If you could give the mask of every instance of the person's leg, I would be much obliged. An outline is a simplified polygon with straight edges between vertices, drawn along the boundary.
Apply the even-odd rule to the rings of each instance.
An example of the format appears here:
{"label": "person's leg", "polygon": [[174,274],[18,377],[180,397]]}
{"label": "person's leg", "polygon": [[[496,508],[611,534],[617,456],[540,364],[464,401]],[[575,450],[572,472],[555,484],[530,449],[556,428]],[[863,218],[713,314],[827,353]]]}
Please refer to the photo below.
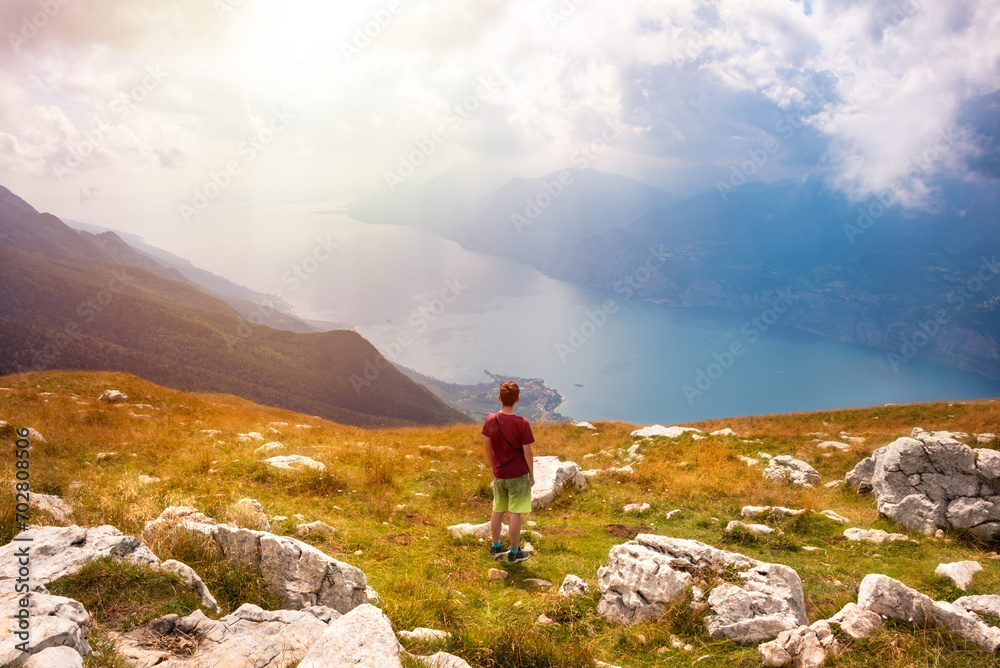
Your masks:
{"label": "person's leg", "polygon": [[510,547],[511,551],[516,551],[519,546],[519,541],[521,526],[521,514],[517,513],[511,512],[509,522]]}
{"label": "person's leg", "polygon": [[[503,512],[498,512],[494,511],[491,516],[491,535],[493,543],[499,543],[501,539]],[[511,519],[511,533],[513,530],[513,513]]]}

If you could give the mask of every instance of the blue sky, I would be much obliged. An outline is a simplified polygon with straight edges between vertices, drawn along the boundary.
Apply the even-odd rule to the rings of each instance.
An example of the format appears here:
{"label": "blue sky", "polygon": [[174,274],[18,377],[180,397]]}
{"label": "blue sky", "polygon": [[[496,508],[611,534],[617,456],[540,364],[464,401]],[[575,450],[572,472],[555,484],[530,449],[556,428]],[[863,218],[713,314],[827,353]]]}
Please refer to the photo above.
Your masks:
{"label": "blue sky", "polygon": [[[516,176],[537,175],[564,167],[610,125],[621,130],[593,166],[678,191],[707,190],[767,145],[772,148],[753,179],[819,178],[857,198],[902,182],[906,206],[930,206],[940,177],[974,180],[997,177],[997,93],[1000,89],[1000,1],[852,0],[797,2],[790,0],[530,0],[323,2],[316,0],[103,0],[6,0],[0,7],[0,181],[41,209],[162,239],[197,224],[231,226],[232,219],[213,218],[213,206],[349,201],[382,189],[401,161],[420,162],[408,178],[420,182],[458,165],[488,166]],[[196,207],[199,193],[211,205],[184,221],[183,205]]]}

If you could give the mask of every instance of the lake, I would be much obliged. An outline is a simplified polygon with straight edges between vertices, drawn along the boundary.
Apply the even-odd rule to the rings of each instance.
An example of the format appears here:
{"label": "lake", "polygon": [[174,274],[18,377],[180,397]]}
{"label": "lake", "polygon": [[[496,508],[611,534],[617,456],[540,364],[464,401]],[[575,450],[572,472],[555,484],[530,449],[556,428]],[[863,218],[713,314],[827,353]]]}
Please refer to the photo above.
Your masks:
{"label": "lake", "polygon": [[[186,249],[193,261],[263,292],[280,290],[304,317],[350,323],[394,362],[449,382],[468,383],[485,381],[484,371],[543,379],[567,399],[559,412],[580,420],[616,419],[636,423],[676,423],[708,418],[939,400],[960,400],[1000,396],[1000,383],[970,372],[915,358],[894,373],[883,351],[841,343],[781,326],[780,314],[757,314],[775,324],[763,332],[743,318],[712,310],[669,307],[597,291],[553,279],[514,261],[465,250],[455,243],[418,230],[364,224],[340,214],[316,214],[317,205],[238,212],[247,235],[268,251],[252,263],[238,260],[222,266],[220,254]],[[319,246],[337,248],[328,259],[314,261]],[[272,221],[279,216],[285,223],[278,229]]]}

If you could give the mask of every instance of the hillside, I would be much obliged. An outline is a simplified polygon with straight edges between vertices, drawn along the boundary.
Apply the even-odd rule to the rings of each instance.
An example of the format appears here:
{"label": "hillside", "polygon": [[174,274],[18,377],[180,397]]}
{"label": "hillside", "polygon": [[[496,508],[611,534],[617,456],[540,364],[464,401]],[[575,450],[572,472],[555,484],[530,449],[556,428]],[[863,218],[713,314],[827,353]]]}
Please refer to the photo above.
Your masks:
{"label": "hillside", "polygon": [[[814,465],[825,483],[840,480],[860,459],[917,427],[973,433],[999,431],[1000,400],[889,406],[816,413],[762,416],[694,423],[707,434],[641,442],[642,461],[631,460],[634,474],[606,471],[627,463],[633,425],[597,422],[595,431],[564,424],[538,425],[535,456],[555,455],[606,472],[590,477],[587,490],[563,490],[551,505],[530,514],[533,559],[516,566],[497,565],[476,538],[451,538],[447,526],[489,518],[490,476],[484,468],[477,425],[369,430],[257,405],[234,396],[180,393],[124,374],[52,371],[6,377],[0,390],[0,438],[11,439],[13,426],[36,428],[47,441],[31,446],[31,490],[61,496],[72,508],[72,520],[83,527],[109,524],[134,535],[169,506],[186,505],[221,521],[247,522],[234,506],[243,497],[259,501],[275,535],[296,536],[295,523],[323,521],[337,533],[303,538],[322,552],[364,571],[395,631],[424,627],[451,632],[443,642],[403,640],[413,653],[451,652],[478,668],[591,667],[598,661],[625,668],[696,665],[756,668],[762,664],[755,646],[710,637],[689,596],[650,620],[622,626],[598,614],[598,568],[609,564],[609,550],[639,533],[690,539],[795,569],[801,578],[809,621],[825,619],[856,599],[856,588],[867,573],[883,573],[937,599],[951,601],[965,594],[994,594],[1000,586],[996,546],[979,544],[958,533],[924,537],[877,515],[873,499],[843,486],[805,488],[763,480],[760,467],[738,459],[790,454]],[[91,668],[119,668],[133,664],[116,657],[110,638],[168,612],[185,615],[199,606],[182,585],[112,561],[52,584],[49,589],[85,602],[92,615],[91,643],[103,653],[87,662]],[[842,650],[823,665],[837,667],[994,666],[996,657],[940,627],[919,628],[904,622],[891,622],[863,640],[835,630]],[[226,614],[248,600],[266,608],[277,605],[264,582],[233,564],[183,547],[156,544],[157,556],[180,558],[200,572]],[[817,514],[762,520],[782,534],[771,540],[724,530],[746,504],[835,511],[851,521],[844,526]],[[305,455],[326,465],[326,473],[281,471],[258,462],[260,442],[238,440],[251,431],[282,444],[279,453]],[[984,569],[965,593],[934,573],[938,563],[976,560]],[[880,545],[847,541],[842,534],[846,526],[901,532],[911,540]],[[590,593],[566,598],[532,578],[558,585],[569,572],[589,582]],[[13,503],[0,510],[3,543],[13,536]],[[122,406],[96,400],[105,389],[119,389],[131,398]],[[15,457],[0,459],[0,476],[13,478]],[[820,449],[818,440],[846,440],[849,449]],[[494,565],[510,573],[506,581],[489,580],[486,572]],[[650,508],[637,514],[622,511],[628,503],[650,503]],[[738,436],[706,435],[727,426]]]}
{"label": "hillside", "polygon": [[0,350],[0,374],[53,368],[124,371],[183,390],[230,392],[256,401],[348,423],[375,426],[456,423],[470,420],[384,362],[375,348],[354,331],[294,333],[249,323],[227,304],[189,285],[116,260],[52,215],[41,214],[5,189],[0,190]]}

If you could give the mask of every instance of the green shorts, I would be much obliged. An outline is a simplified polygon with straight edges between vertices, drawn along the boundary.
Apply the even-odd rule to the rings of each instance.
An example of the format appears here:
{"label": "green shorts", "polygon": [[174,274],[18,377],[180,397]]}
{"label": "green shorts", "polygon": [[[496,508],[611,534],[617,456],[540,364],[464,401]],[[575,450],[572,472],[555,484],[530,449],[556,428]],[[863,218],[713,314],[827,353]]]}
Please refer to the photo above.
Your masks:
{"label": "green shorts", "polygon": [[494,496],[493,511],[498,513],[507,512],[522,514],[531,512],[531,491],[530,474],[525,474],[521,477],[509,479],[494,479],[493,484]]}

